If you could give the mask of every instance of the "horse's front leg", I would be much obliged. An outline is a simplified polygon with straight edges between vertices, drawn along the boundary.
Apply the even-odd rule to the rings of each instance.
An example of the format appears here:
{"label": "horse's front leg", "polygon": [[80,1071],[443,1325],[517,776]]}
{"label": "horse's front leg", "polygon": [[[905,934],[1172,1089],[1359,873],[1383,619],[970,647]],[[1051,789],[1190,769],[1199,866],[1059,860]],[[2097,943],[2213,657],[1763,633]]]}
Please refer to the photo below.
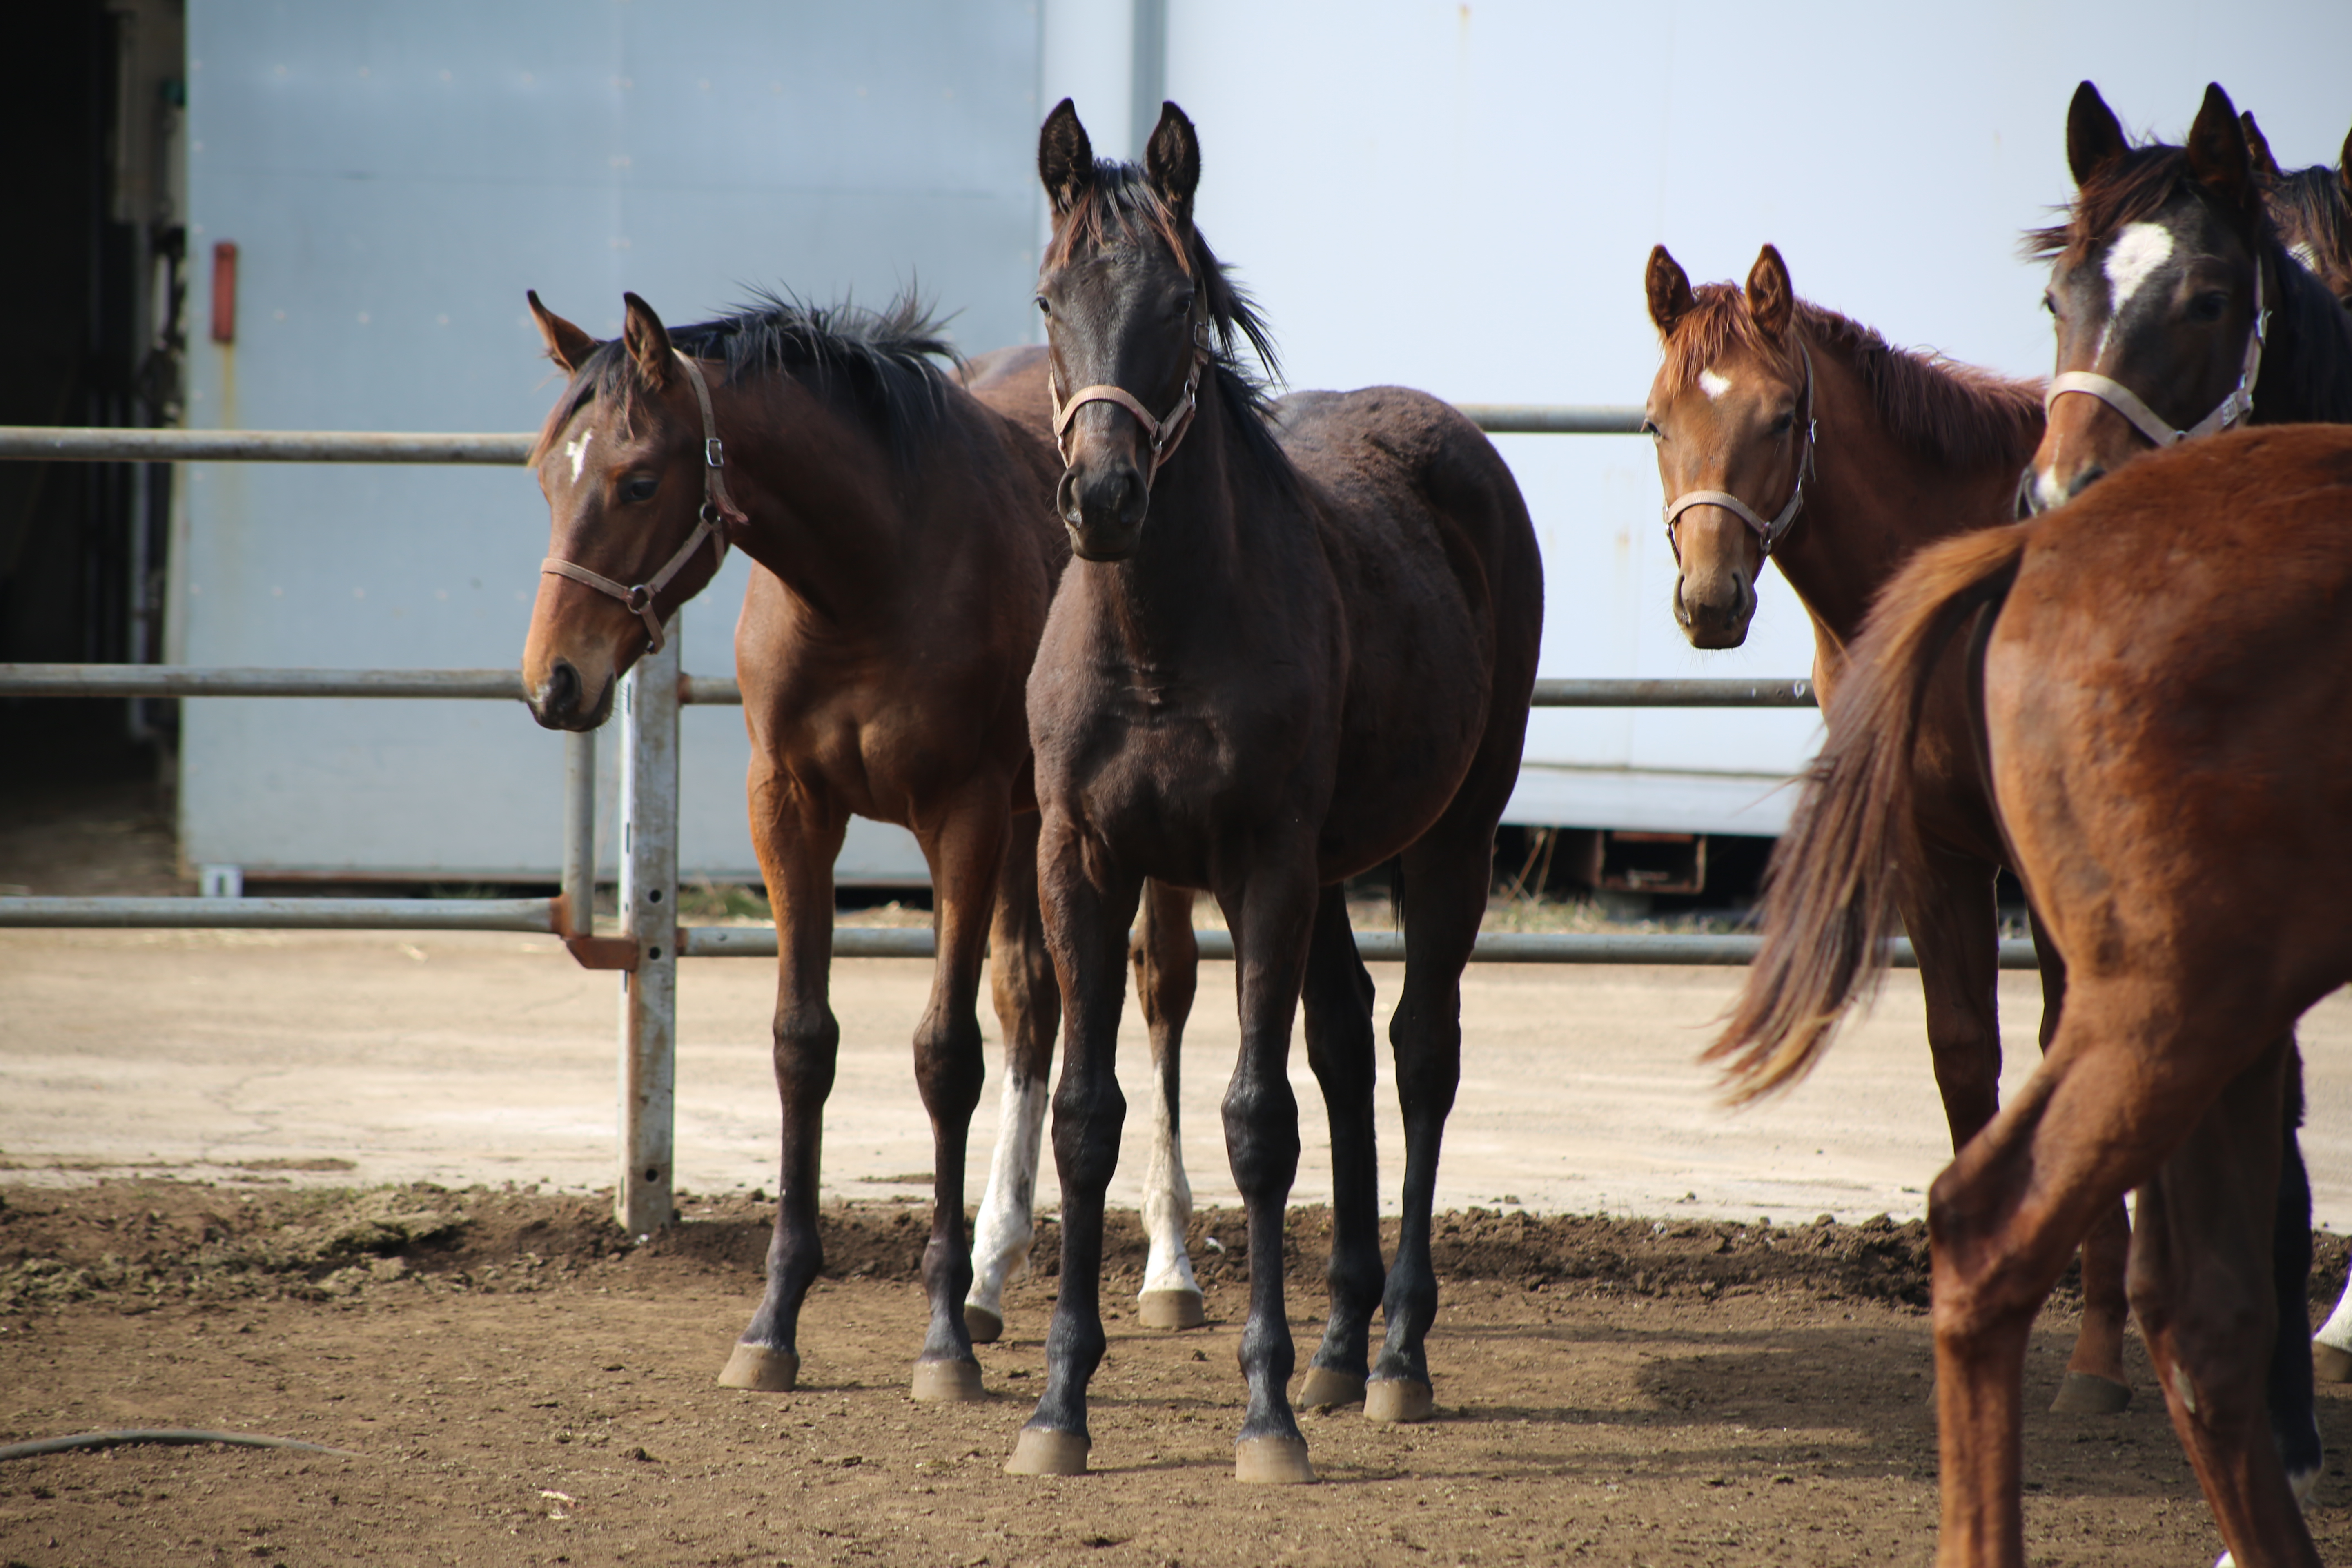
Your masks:
{"label": "horse's front leg", "polygon": [[1186,1238],[1193,1205],[1181,1151],[1179,1098],[1181,1037],[1196,993],[1199,953],[1192,925],[1192,892],[1154,881],[1147,885],[1139,926],[1130,952],[1141,1009],[1149,1027],[1153,1069],[1150,1089],[1151,1143],[1141,1213],[1150,1250],[1137,1309],[1139,1321],[1147,1327],[1181,1330],[1205,1322],[1203,1299],[1188,1256]]}
{"label": "horse's front leg", "polygon": [[1117,1030],[1124,1000],[1126,931],[1137,907],[1141,880],[1112,866],[1105,845],[1085,842],[1082,827],[1048,808],[1041,833],[1038,879],[1046,934],[1065,1004],[1064,1064],[1054,1102],[1054,1142],[1062,1191],[1062,1255],[1057,1300],[1046,1342],[1047,1384],[1005,1468],[1010,1474],[1084,1474],[1091,1444],[1087,1419],[1087,1388],[1106,1348],[1099,1298],[1105,1192],[1115,1169],[1126,1106],[1116,1076]]}
{"label": "horse's front leg", "polygon": [[1238,899],[1221,892],[1234,931],[1242,1047],[1222,1107],[1230,1165],[1246,1209],[1250,1288],[1249,1308],[1239,1358],[1248,1386],[1248,1409],[1236,1445],[1236,1477],[1246,1483],[1297,1483],[1314,1479],[1306,1443],[1286,1392],[1296,1362],[1285,1297],[1285,1216],[1299,1156],[1297,1106],[1287,1078],[1287,1051],[1307,961],[1318,896],[1310,845],[1299,845],[1285,860],[1253,867]]}
{"label": "horse's front leg", "polygon": [[768,1253],[763,1299],[719,1376],[721,1385],[780,1393],[795,1387],[799,1364],[795,1336],[801,1306],[824,1261],[816,1223],[823,1110],[835,1073],[840,1030],[827,1001],[833,916],[833,867],[842,843],[847,817],[755,752],[749,783],[751,826],[776,924],[779,950],[779,992],[773,1026],[773,1061],[782,1110],[782,1151],[777,1217]]}
{"label": "horse's front leg", "polygon": [[992,1342],[1004,1331],[1003,1289],[1025,1270],[1034,1238],[1034,1205],[1055,1033],[1061,1019],[1061,997],[1045,945],[1037,896],[1036,868],[1039,816],[1028,812],[1011,818],[988,951],[992,998],[1003,1033],[1004,1061],[998,1135],[987,1184],[975,1223],[972,1254],[973,1281],[965,1301],[965,1319],[973,1342]]}
{"label": "horse's front leg", "polygon": [[934,1137],[934,1213],[921,1270],[931,1311],[929,1330],[913,1377],[913,1394],[919,1400],[962,1401],[984,1397],[981,1373],[965,1321],[963,1302],[973,1275],[963,1215],[964,1173],[971,1121],[982,1082],[982,1041],[975,1008],[983,951],[1007,838],[1006,794],[1000,781],[977,780],[924,845],[934,883],[936,957],[931,995],[914,1038],[914,1069]]}

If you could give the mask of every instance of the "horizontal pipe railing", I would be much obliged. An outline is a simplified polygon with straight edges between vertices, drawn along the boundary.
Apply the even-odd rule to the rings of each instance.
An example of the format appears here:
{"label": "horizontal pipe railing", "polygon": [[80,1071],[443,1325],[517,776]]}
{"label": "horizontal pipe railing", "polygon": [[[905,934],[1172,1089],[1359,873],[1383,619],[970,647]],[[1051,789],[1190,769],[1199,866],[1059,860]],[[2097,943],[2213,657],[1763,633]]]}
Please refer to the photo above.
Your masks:
{"label": "horizontal pipe railing", "polygon": [[[510,669],[352,670],[76,664],[0,664],[0,696],[120,697],[266,697],[523,700],[520,674]],[[1530,705],[1538,707],[1808,708],[1817,706],[1813,684],[1804,679],[1542,679],[1536,683]],[[689,705],[740,705],[742,697],[736,678],[722,676],[682,676],[679,700]]]}
{"label": "horizontal pipe railing", "polygon": [[0,459],[83,461],[249,461],[521,465],[537,437],[531,434],[429,433],[103,427],[0,426]]}
{"label": "horizontal pipe railing", "polygon": [[[1648,964],[1742,966],[1753,963],[1761,947],[1760,936],[1730,934],[1487,932],[1476,938],[1471,961],[1499,963]],[[845,927],[834,928],[833,954],[838,958],[931,958],[935,952],[932,931],[927,928]],[[779,949],[772,927],[680,927],[677,950],[681,957],[775,957]],[[1360,931],[1354,934],[1359,955],[1365,963],[1399,963],[1405,958],[1403,936],[1395,931]],[[2032,941],[2008,938],[1999,944],[1998,964],[2002,969],[2031,970],[2037,966]],[[1217,929],[1194,931],[1202,960],[1230,961],[1234,955],[1230,931]],[[1916,952],[1906,938],[1889,943],[1890,963],[1896,968],[1917,968]]]}
{"label": "horizontal pipe railing", "polygon": [[562,928],[558,901],[545,898],[490,899],[181,898],[75,898],[13,896],[0,899],[0,927],[157,929],[303,929],[407,931],[491,931],[559,934]]}
{"label": "horizontal pipe railing", "polygon": [[[0,460],[179,462],[224,461],[521,465],[538,438],[531,433],[432,433],[52,426],[0,426]],[[1464,404],[1455,405],[1483,429],[1494,434],[1638,435],[1644,415],[1633,406]]]}

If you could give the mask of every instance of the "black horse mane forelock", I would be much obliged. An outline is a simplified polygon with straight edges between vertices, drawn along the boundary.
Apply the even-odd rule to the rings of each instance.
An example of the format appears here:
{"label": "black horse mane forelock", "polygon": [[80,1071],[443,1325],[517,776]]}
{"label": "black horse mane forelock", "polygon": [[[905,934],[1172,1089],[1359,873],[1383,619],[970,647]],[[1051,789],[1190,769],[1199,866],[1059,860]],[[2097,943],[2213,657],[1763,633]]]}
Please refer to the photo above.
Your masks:
{"label": "black horse mane forelock", "polygon": [[[668,329],[673,346],[693,357],[724,360],[730,384],[772,374],[795,379],[829,405],[863,417],[877,427],[894,461],[904,464],[945,413],[949,367],[961,363],[939,317],[910,289],[879,311],[847,301],[816,306],[775,290],[755,289],[750,301],[719,319]],[[622,339],[602,342],[579,366],[542,438],[541,447],[592,397],[604,397],[628,407],[641,390],[641,375]]]}
{"label": "black horse mane forelock", "polygon": [[[1231,268],[1218,259],[1195,226],[1181,226],[1139,165],[1101,159],[1095,163],[1092,179],[1057,226],[1048,263],[1065,263],[1079,242],[1097,247],[1160,242],[1168,245],[1198,285],[1215,335],[1212,349],[1215,392],[1232,416],[1246,447],[1283,476],[1295,472],[1274,433],[1274,385],[1281,377],[1278,353],[1270,331],[1247,291],[1232,279]],[[1244,345],[1255,368],[1243,359]]]}

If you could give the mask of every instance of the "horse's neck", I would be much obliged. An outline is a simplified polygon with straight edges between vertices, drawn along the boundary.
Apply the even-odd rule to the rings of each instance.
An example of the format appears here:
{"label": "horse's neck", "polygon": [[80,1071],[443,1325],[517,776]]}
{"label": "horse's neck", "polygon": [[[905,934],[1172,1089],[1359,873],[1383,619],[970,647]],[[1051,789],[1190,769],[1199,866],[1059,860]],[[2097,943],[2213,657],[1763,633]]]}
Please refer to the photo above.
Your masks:
{"label": "horse's neck", "polygon": [[[1102,574],[1104,619],[1126,662],[1139,670],[1179,668],[1204,636],[1228,640],[1246,629],[1247,619],[1229,613],[1242,595],[1238,517],[1242,511],[1239,436],[1217,390],[1204,387],[1193,427],[1153,482],[1149,510],[1136,554]],[[1265,518],[1270,531],[1281,528],[1283,519]]]}
{"label": "horse's neck", "polygon": [[2254,393],[2253,423],[2352,423],[2352,315],[2320,281],[2280,252],[2275,261],[2281,296],[2274,311]]}
{"label": "horse's neck", "polygon": [[857,422],[845,418],[804,388],[786,383],[748,389],[718,413],[736,501],[750,519],[738,544],[836,633],[850,633],[869,623],[887,623],[906,590],[912,531],[937,486],[960,482],[967,471],[962,464],[915,461],[902,479],[883,442]]}
{"label": "horse's neck", "polygon": [[1841,646],[1857,637],[1875,595],[1919,548],[1954,533],[2003,521],[1999,507],[1982,499],[1989,489],[2015,478],[1995,462],[1963,468],[1920,454],[1889,430],[1861,374],[1843,354],[1814,341],[1816,444],[1815,468],[1803,508],[1773,558],[1815,622]]}

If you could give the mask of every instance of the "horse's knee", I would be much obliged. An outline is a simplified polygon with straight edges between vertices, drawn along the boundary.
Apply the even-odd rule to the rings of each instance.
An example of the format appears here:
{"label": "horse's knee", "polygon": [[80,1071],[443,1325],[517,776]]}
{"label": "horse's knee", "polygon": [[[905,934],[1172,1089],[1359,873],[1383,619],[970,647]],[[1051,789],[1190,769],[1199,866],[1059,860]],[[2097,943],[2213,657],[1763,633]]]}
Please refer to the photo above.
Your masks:
{"label": "horse's knee", "polygon": [[980,1100],[984,1076],[982,1038],[976,1020],[966,1018],[926,1026],[918,1032],[914,1041],[915,1067],[919,1089],[927,1110],[937,1120],[968,1121]]}
{"label": "horse's knee", "polygon": [[773,1025],[772,1049],[773,1068],[780,1093],[789,1101],[821,1103],[829,1094],[835,1079],[840,1034],[838,1025],[828,1009],[813,1012],[779,1013]]}
{"label": "horse's knee", "polygon": [[1083,1190],[1107,1186],[1116,1168],[1127,1103],[1117,1085],[1106,1076],[1092,1082],[1066,1069],[1054,1099],[1053,1139],[1057,1165],[1066,1182]]}
{"label": "horse's knee", "polygon": [[1231,1167],[1238,1187],[1245,1194],[1287,1189],[1295,1176],[1300,1150],[1297,1102],[1286,1077],[1269,1076],[1262,1079],[1235,1083],[1225,1095],[1222,1108]]}

